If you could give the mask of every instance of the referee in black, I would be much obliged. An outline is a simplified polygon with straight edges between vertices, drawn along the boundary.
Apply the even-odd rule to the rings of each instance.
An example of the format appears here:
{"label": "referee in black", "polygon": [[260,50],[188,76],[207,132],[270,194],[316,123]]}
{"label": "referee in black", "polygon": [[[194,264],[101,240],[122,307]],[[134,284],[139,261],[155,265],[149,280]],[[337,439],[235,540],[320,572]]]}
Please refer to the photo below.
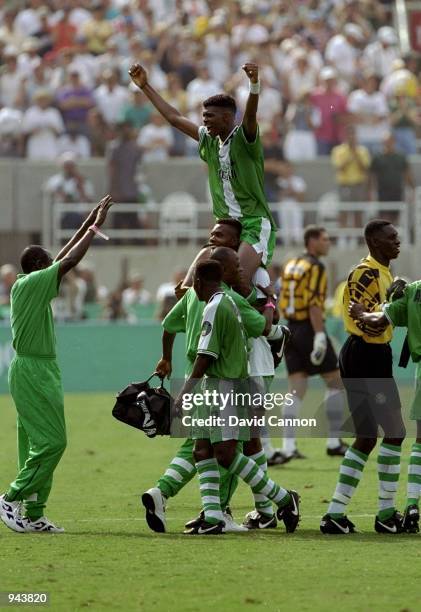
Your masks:
{"label": "referee in black", "polygon": [[[347,447],[337,435],[343,423],[344,407],[344,395],[338,367],[338,358],[324,327],[324,308],[327,292],[327,277],[325,267],[319,258],[328,255],[330,244],[330,237],[323,227],[311,225],[304,230],[305,251],[299,256],[288,261],[284,266],[281,278],[281,287],[279,307],[282,315],[288,322],[288,326],[291,332],[291,338],[285,349],[285,361],[288,374],[288,382],[289,392],[294,392],[294,403],[290,406],[284,406],[283,418],[295,418],[299,416],[301,404],[307,389],[308,377],[320,375],[326,385],[325,404],[330,436],[327,440],[327,454],[343,456]],[[304,457],[297,448],[294,428],[289,426],[284,429],[283,452],[285,460]]]}
{"label": "referee in black", "polygon": [[384,431],[384,437],[380,446],[377,466],[379,482],[378,511],[375,521],[375,530],[380,533],[400,533],[402,517],[395,509],[395,499],[399,480],[401,447],[405,434],[405,427],[402,419],[399,393],[393,376],[391,347],[392,327],[388,324],[378,330],[352,319],[348,311],[350,302],[362,304],[366,312],[380,311],[393,281],[389,266],[391,261],[399,256],[400,242],[397,230],[388,220],[373,220],[366,225],[364,235],[370,254],[353,268],[347,280],[344,292],[343,316],[348,337],[340,352],[340,372],[346,390],[356,438],[352,446],[347,451],[341,465],[338,481],[326,515],[322,519],[320,528],[323,533],[338,534],[353,533],[355,527],[346,516],[347,507],[357,487],[369,455],[376,445],[379,427]]}

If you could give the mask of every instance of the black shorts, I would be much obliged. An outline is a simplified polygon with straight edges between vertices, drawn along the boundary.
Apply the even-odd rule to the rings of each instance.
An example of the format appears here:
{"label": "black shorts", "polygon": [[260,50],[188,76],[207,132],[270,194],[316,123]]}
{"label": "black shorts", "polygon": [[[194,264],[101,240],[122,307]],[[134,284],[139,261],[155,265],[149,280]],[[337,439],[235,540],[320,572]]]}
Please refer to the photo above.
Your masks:
{"label": "black shorts", "polygon": [[377,438],[379,425],[382,429],[385,437],[392,438],[403,438],[405,434],[401,414],[401,406],[398,388],[393,377],[393,364],[392,351],[389,344],[374,344],[365,342],[362,338],[350,335],[344,344],[340,352],[339,361],[341,377],[347,394],[349,408],[354,427],[344,427],[347,431],[355,433],[358,437]]}
{"label": "black shorts", "polygon": [[298,372],[304,372],[310,376],[331,372],[338,369],[338,359],[329,337],[327,337],[327,349],[325,357],[322,363],[317,366],[313,365],[310,360],[310,356],[313,349],[313,345],[315,333],[311,324],[310,320],[300,321],[289,321],[288,326],[291,331],[291,339],[287,344],[285,350],[285,361],[288,374],[292,374]]}

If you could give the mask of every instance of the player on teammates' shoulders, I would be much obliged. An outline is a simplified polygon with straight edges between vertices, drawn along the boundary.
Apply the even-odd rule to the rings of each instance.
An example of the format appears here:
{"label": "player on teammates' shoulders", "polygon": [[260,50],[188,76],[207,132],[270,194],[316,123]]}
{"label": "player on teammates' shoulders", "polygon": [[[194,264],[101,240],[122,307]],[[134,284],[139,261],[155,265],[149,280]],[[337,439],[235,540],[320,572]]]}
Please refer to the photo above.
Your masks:
{"label": "player on teammates' shoulders", "polygon": [[274,249],[276,225],[270,211],[264,192],[264,161],[257,120],[257,111],[260,88],[258,66],[253,63],[246,63],[242,67],[249,79],[250,92],[241,124],[237,125],[235,121],[237,110],[235,100],[230,96],[222,93],[211,97],[203,101],[203,125],[199,126],[182,116],[179,111],[167,103],[149,83],[146,70],[139,64],[134,65],[128,70],[132,80],[144,93],[155,107],[171,125],[198,142],[199,156],[207,163],[209,171],[209,183],[213,206],[213,212],[216,219],[229,217],[240,220],[242,224],[241,244],[238,251],[241,265],[245,274],[245,282],[250,283],[254,273],[261,264],[266,265],[270,263]]}

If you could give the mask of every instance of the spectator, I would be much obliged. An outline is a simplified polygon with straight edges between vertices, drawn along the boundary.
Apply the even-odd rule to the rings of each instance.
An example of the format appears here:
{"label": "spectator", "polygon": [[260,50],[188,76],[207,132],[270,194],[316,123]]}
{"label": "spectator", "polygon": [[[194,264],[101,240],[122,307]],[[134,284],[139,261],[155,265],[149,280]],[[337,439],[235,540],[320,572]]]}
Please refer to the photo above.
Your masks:
{"label": "spectator", "polygon": [[420,116],[416,101],[407,95],[404,90],[398,91],[397,95],[389,101],[389,108],[391,112],[390,117],[390,122],[396,143],[396,148],[398,152],[407,155],[414,155],[417,151],[417,142],[416,129],[421,125]]}
{"label": "spectator", "polygon": [[[97,303],[98,299],[98,293],[95,276],[94,270],[93,266],[86,262],[82,261],[74,270],[77,276],[82,279],[85,284],[85,296],[84,301],[85,305],[88,304],[93,304]],[[105,288],[100,288],[99,293],[103,292]]]}
{"label": "spectator", "polygon": [[133,83],[129,84],[130,97],[126,104],[123,107],[119,118],[119,122],[127,122],[131,124],[133,128],[138,129],[142,128],[148,123],[152,113],[152,108],[141,90]]}
{"label": "spectator", "polygon": [[177,269],[174,273],[171,281],[162,283],[158,288],[156,293],[157,311],[157,318],[162,321],[177,301],[175,294],[175,287],[184,280],[188,270],[182,269]]}
{"label": "spectator", "polygon": [[[75,154],[67,152],[62,154],[59,160],[60,168],[60,172],[49,178],[45,184],[44,190],[53,205],[59,203],[67,203],[92,202],[94,198],[94,189],[92,183],[81,174],[77,165]],[[76,228],[80,226],[85,216],[75,212],[64,213],[61,224],[63,228]]]}
{"label": "spectator", "polygon": [[[415,185],[410,166],[406,156],[396,150],[395,145],[395,140],[392,134],[385,135],[383,146],[383,152],[378,154],[372,159],[370,170],[370,197],[380,202],[402,202],[406,201],[405,194],[405,187],[407,187],[410,193],[408,200],[413,202]],[[396,224],[397,218],[397,214],[384,211],[381,216]]]}
{"label": "spectator", "polygon": [[391,71],[393,63],[399,56],[398,47],[398,38],[394,29],[389,26],[382,26],[377,33],[377,40],[366,47],[363,54],[363,64],[380,79],[388,75]]}
{"label": "spectator", "polygon": [[335,67],[340,79],[342,79],[349,85],[351,85],[357,72],[360,47],[364,39],[364,35],[360,26],[353,23],[347,23],[343,29],[343,34],[338,34],[332,37],[326,45],[325,54],[325,59]]}
{"label": "spectator", "polygon": [[4,51],[3,55],[5,63],[1,70],[0,83],[0,105],[12,108],[16,106],[17,100],[21,87],[23,76],[22,71],[18,69],[18,64],[17,60],[18,52],[15,47],[7,46]]}
{"label": "spectator", "polygon": [[43,89],[36,91],[33,97],[34,104],[28,108],[23,117],[22,126],[23,132],[27,135],[26,152],[27,157],[31,159],[37,159],[52,160],[57,158],[58,150],[57,141],[58,135],[64,131],[64,125],[59,111],[51,105],[50,91]]}
{"label": "spectator", "polygon": [[159,161],[163,161],[167,159],[174,142],[173,132],[171,128],[163,117],[158,112],[154,111],[151,116],[150,122],[139,131],[137,142],[143,153],[143,162]]}
{"label": "spectator", "polygon": [[292,164],[287,160],[282,163],[281,175],[278,181],[280,188],[280,203],[279,208],[280,228],[282,240],[285,245],[293,244],[297,245],[302,243],[304,214],[301,205],[304,199],[307,187],[303,178],[295,174]]}
{"label": "spectator", "polygon": [[39,30],[41,24],[39,14],[39,10],[44,0],[29,0],[26,8],[18,12],[14,22],[14,26],[22,38],[26,38],[35,35]]}
{"label": "spectator", "polygon": [[273,126],[261,126],[261,135],[264,154],[264,179],[265,191],[268,202],[275,203],[279,202],[280,190],[278,181],[283,169],[283,164],[284,158],[279,135]]}
{"label": "spectator", "polygon": [[58,155],[68,152],[74,153],[75,158],[86,159],[91,156],[91,147],[89,139],[84,134],[80,134],[76,128],[69,128],[66,133],[59,136],[57,143]]}
{"label": "spectator", "polygon": [[18,107],[25,108],[33,104],[33,97],[35,92],[40,89],[47,89],[49,92],[52,99],[54,97],[54,93],[53,89],[50,85],[51,77],[51,70],[47,67],[45,62],[42,61],[32,69],[32,73],[21,81],[20,91],[18,97]]}
{"label": "spectator", "polygon": [[3,107],[0,111],[0,157],[9,157],[13,158],[22,156],[23,152],[21,127],[22,123],[22,112],[18,110],[6,107]]}
{"label": "spectator", "polygon": [[390,130],[389,120],[388,119],[389,111],[386,99],[383,93],[378,90],[378,78],[373,74],[368,74],[363,76],[363,83],[361,88],[354,91],[348,96],[348,110],[351,114],[356,127],[356,135],[357,141],[368,149],[371,155],[375,154],[381,150],[384,137]]}
{"label": "spectator", "polygon": [[316,126],[315,133],[318,155],[329,155],[334,147],[342,142],[344,138],[344,124],[347,117],[347,104],[346,97],[337,89],[336,84],[337,72],[331,67],[327,66],[322,69],[320,73],[321,87],[317,88],[311,96],[310,99],[316,111],[313,120]]}
{"label": "spectator", "polygon": [[17,272],[16,267],[12,264],[5,264],[0,267],[0,306],[6,306],[10,305],[10,295],[12,287],[16,280],[17,276]]}
{"label": "spectator", "polygon": [[108,69],[103,72],[102,77],[103,83],[96,89],[94,94],[97,106],[104,119],[109,125],[113,125],[117,123],[124,107],[130,98],[126,87],[121,86],[118,81],[118,77],[115,71],[109,70]]}
{"label": "spectator", "polygon": [[201,63],[198,67],[198,73],[196,78],[195,78],[188,84],[187,89],[188,103],[190,108],[194,108],[199,103],[211,96],[221,92],[221,86],[219,82],[211,78],[208,68],[205,64]]}
{"label": "spectator", "polygon": [[284,145],[284,149],[285,157],[291,161],[308,160],[315,159],[317,155],[317,146],[314,131],[318,126],[318,122],[319,116],[311,101],[310,92],[304,90],[298,97],[295,103],[292,103],[288,106],[285,117],[287,129]]}
{"label": "spectator", "polygon": [[[332,164],[336,171],[336,182],[340,198],[342,202],[357,202],[366,201],[368,197],[368,173],[370,165],[370,155],[368,150],[363,146],[359,144],[356,135],[356,131],[354,125],[348,125],[346,131],[347,139],[344,143],[335,147],[332,151],[331,158]],[[340,223],[341,227],[362,227],[362,215],[360,211],[354,213],[342,210],[340,213]]]}
{"label": "spectator", "polygon": [[56,13],[55,17],[56,21],[55,25],[51,28],[51,32],[53,44],[53,51],[56,52],[60,51],[64,47],[74,47],[77,29],[72,23],[70,18],[71,16],[71,9],[70,5],[64,5],[62,9]]}
{"label": "spectator", "polygon": [[124,290],[122,294],[122,301],[123,307],[127,310],[130,306],[137,305],[147,305],[151,303],[151,293],[144,288],[144,280],[139,273],[136,273],[131,276],[130,281],[129,287]]}
{"label": "spectator", "polygon": [[[107,152],[109,181],[109,192],[114,202],[131,203],[137,203],[139,189],[136,178],[138,168],[142,155],[141,150],[136,141],[134,130],[129,122],[121,122],[116,127],[117,137],[109,144]],[[128,212],[114,213],[114,224],[116,228],[123,229],[134,229],[139,227],[139,219],[136,213]]]}
{"label": "spectator", "polygon": [[106,43],[112,34],[113,32],[111,23],[106,19],[105,15],[106,7],[100,0],[95,0],[94,4],[90,6],[92,10],[91,18],[84,23],[81,28],[81,32],[87,40],[87,45],[89,50],[93,55],[97,56],[106,52]]}
{"label": "spectator", "polygon": [[89,111],[95,104],[93,93],[89,88],[82,84],[79,72],[77,68],[71,68],[69,71],[68,83],[58,90],[56,96],[57,106],[61,112],[66,130],[82,134],[86,134],[87,130],[87,115]]}
{"label": "spectator", "polygon": [[71,269],[61,281],[57,298],[52,303],[53,314],[55,319],[62,322],[75,321],[79,321],[83,319],[84,315],[84,306],[86,291],[86,287],[84,281],[78,277],[75,271]]}
{"label": "spectator", "polygon": [[317,83],[317,77],[318,71],[310,65],[306,52],[302,49],[297,49],[292,54],[294,61],[285,79],[285,98],[291,102],[297,102],[303,91],[312,91],[315,87]]}
{"label": "spectator", "polygon": [[0,24],[0,40],[4,43],[6,47],[9,46],[19,49],[25,37],[16,29],[15,20],[17,13],[16,7],[10,6],[6,6],[2,13],[2,18]]}
{"label": "spectator", "polygon": [[111,132],[102,115],[96,107],[94,107],[88,112],[87,119],[87,132],[91,148],[91,157],[104,157],[106,153],[106,148],[108,143],[111,138]]}
{"label": "spectator", "polygon": [[209,21],[208,33],[204,37],[205,52],[206,60],[208,66],[211,79],[224,83],[231,75],[231,42],[230,37],[227,32],[227,25],[223,13],[214,14],[214,15]]}

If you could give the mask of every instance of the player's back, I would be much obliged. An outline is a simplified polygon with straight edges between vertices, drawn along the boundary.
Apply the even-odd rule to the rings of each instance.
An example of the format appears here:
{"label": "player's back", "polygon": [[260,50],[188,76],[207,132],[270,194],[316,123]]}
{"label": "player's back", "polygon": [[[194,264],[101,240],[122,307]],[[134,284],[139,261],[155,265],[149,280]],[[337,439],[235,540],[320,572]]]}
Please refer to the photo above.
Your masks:
{"label": "player's back", "polygon": [[305,253],[288,261],[285,265],[282,273],[281,282],[281,295],[279,305],[282,316],[290,321],[305,321],[309,319],[309,312],[310,306],[315,305],[323,309],[327,290],[327,278],[325,268],[321,261],[308,253]]}
{"label": "player's back", "polygon": [[58,277],[59,261],[47,268],[26,274],[20,274],[12,289],[11,296],[11,321],[13,340],[13,346],[18,355],[36,357],[55,358],[55,337],[53,316],[50,303],[53,298],[57,296],[58,290]]}

